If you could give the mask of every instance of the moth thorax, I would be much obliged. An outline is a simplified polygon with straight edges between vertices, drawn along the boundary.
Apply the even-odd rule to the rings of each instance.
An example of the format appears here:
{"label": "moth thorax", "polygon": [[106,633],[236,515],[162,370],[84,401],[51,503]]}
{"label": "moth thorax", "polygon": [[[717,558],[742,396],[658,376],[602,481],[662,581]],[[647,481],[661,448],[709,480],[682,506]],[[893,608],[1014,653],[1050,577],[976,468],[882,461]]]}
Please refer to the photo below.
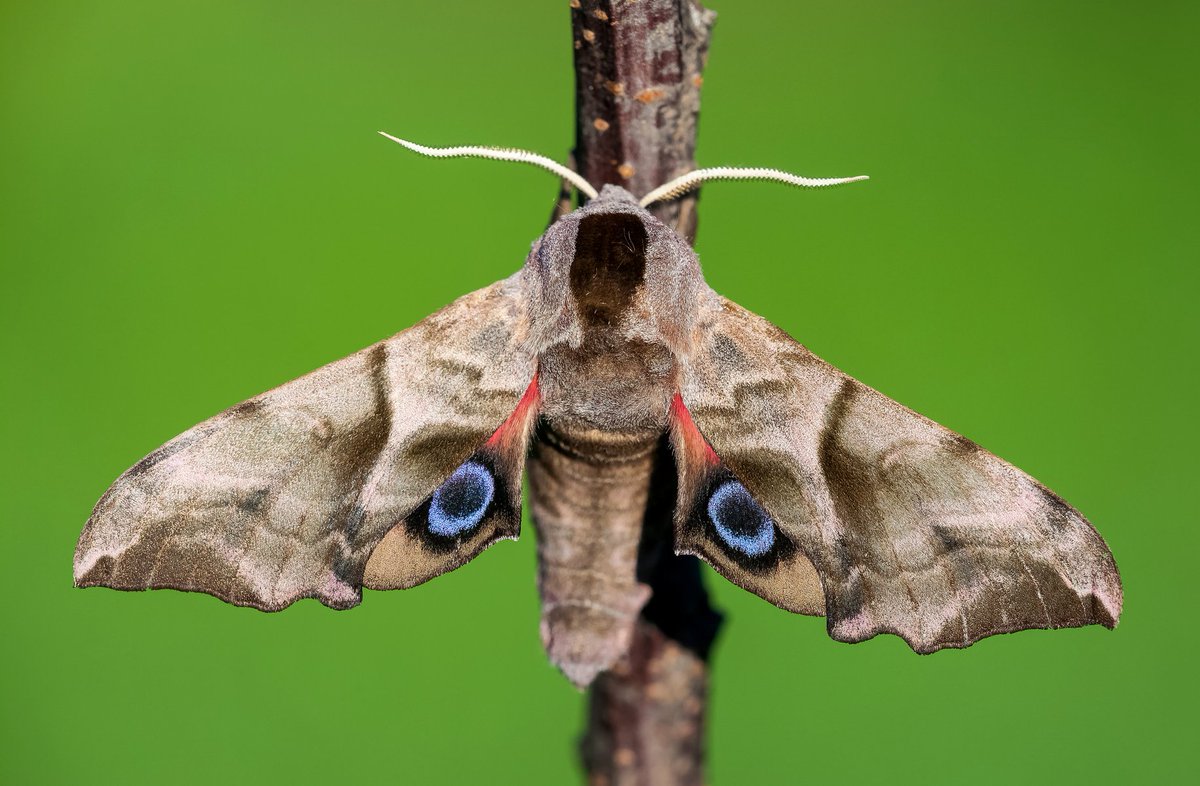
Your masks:
{"label": "moth thorax", "polygon": [[575,252],[570,271],[570,286],[580,318],[586,328],[602,327],[616,324],[632,303],[635,292],[643,283],[646,265],[647,234],[642,221],[638,216],[627,213],[599,213],[586,216],[580,221],[575,243]]}

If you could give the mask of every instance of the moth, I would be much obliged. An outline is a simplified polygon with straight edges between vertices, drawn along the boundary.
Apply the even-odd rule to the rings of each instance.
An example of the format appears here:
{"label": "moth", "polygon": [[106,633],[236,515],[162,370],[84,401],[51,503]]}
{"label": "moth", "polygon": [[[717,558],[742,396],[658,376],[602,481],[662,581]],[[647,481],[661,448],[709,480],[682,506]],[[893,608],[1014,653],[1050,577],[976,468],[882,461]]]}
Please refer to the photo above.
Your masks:
{"label": "moth", "polygon": [[672,548],[702,558],[728,580],[791,612],[825,616],[830,637],[847,643],[895,633],[919,653],[969,645],[985,636],[1022,629],[1117,623],[1123,601],[1120,577],[1106,543],[1080,513],[1031,477],[964,438],[905,408],[821,360],[775,326],[709,289],[690,244],[645,209],[715,178],[765,178],[803,186],[830,186],[858,179],[807,179],[774,170],[698,169],[639,198],[612,184],[598,191],[573,171],[532,152],[486,148],[429,148],[385,135],[408,148],[432,156],[472,155],[538,164],[571,181],[588,201],[549,226],[516,274],[461,298],[405,331],[227,410],[174,438],[123,473],[99,501],[81,534],[74,557],[75,584],[133,590],[160,588],[205,592],[237,605],[274,611],[307,597],[339,610],[359,604],[363,589],[409,588],[462,565],[497,541],[519,536],[523,474],[538,540],[541,636],[550,660],[581,687],[627,652],[635,620],[651,594],[634,569],[654,470],[665,459],[677,479]]}

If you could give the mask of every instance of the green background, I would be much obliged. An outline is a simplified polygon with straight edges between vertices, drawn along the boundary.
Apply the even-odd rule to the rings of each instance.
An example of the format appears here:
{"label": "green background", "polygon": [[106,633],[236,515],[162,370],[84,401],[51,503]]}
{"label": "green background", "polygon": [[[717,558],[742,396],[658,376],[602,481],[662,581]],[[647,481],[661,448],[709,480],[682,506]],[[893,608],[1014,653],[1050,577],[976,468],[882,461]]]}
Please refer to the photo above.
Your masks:
{"label": "green background", "polygon": [[[163,441],[223,408],[404,328],[457,296],[513,272],[550,213],[556,182],[532,168],[478,161],[427,161],[375,136],[380,128],[432,145],[468,143],[522,146],[563,160],[573,141],[573,83],[567,2],[40,2],[5,2],[0,11],[0,230],[4,419],[0,779],[7,783],[572,782],[585,700],[546,662],[538,640],[533,537],[499,545],[463,570],[408,592],[367,592],[362,607],[337,614],[310,600],[271,616],[198,595],[72,589],[71,549],[93,503],[117,474]],[[1127,585],[1121,626],[997,636],[968,649],[919,658],[894,636],[851,647],[828,640],[822,619],[791,616],[708,573],[715,600],[729,615],[714,659],[709,779],[716,784],[825,782],[1128,783],[1194,775],[1197,631],[1194,626],[1197,332],[1197,4],[1061,2],[956,3],[712,2],[719,15],[704,86],[699,163],[774,166],[817,177],[870,173],[870,183],[821,193],[765,184],[714,184],[703,194],[698,249],[713,287],[787,330],[829,361],[1026,469],[1086,512],[1110,543]]]}

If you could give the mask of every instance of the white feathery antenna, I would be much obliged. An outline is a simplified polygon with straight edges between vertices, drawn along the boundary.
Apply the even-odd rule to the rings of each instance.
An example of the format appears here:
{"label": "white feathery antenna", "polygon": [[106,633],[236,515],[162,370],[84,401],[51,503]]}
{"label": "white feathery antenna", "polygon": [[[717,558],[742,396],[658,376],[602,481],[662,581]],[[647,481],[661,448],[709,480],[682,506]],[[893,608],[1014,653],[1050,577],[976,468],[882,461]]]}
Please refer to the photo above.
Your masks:
{"label": "white feathery antenna", "polygon": [[531,152],[518,149],[475,146],[463,146],[443,148],[432,148],[401,139],[380,130],[381,135],[408,149],[426,156],[441,158],[458,157],[476,157],[533,164],[548,170],[567,180],[590,199],[597,198],[598,191],[580,175],[563,165],[547,157]]}
{"label": "white feathery antenna", "polygon": [[[638,204],[643,207],[684,195],[708,180],[766,180],[802,187],[818,187],[833,186],[870,179],[866,175],[842,178],[808,178],[769,168],[716,167],[695,170],[672,180],[654,189],[643,197]],[[567,167],[547,157],[528,151],[518,149],[477,146],[463,146],[443,148],[428,147],[379,131],[381,135],[414,152],[435,158],[476,157],[533,164],[549,171],[568,181],[591,200],[598,196],[597,190],[580,175]]]}
{"label": "white feathery antenna", "polygon": [[746,168],[719,167],[698,169],[674,179],[656,188],[644,196],[639,203],[644,208],[655,202],[671,199],[687,193],[706,181],[722,179],[731,180],[765,180],[779,182],[802,187],[822,187],[839,185],[869,179],[867,175],[842,178],[808,178],[769,168]]}

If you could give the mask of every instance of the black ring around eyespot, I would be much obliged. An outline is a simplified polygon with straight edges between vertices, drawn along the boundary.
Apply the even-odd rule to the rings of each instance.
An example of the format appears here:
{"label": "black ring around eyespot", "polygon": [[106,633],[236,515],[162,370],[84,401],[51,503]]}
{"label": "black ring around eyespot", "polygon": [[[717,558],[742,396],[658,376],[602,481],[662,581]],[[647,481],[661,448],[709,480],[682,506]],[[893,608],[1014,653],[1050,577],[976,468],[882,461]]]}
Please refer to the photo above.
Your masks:
{"label": "black ring around eyespot", "polygon": [[709,520],[719,536],[727,546],[752,559],[767,555],[776,544],[776,529],[773,521],[739,480],[729,479],[719,485],[710,493],[706,508]]}

